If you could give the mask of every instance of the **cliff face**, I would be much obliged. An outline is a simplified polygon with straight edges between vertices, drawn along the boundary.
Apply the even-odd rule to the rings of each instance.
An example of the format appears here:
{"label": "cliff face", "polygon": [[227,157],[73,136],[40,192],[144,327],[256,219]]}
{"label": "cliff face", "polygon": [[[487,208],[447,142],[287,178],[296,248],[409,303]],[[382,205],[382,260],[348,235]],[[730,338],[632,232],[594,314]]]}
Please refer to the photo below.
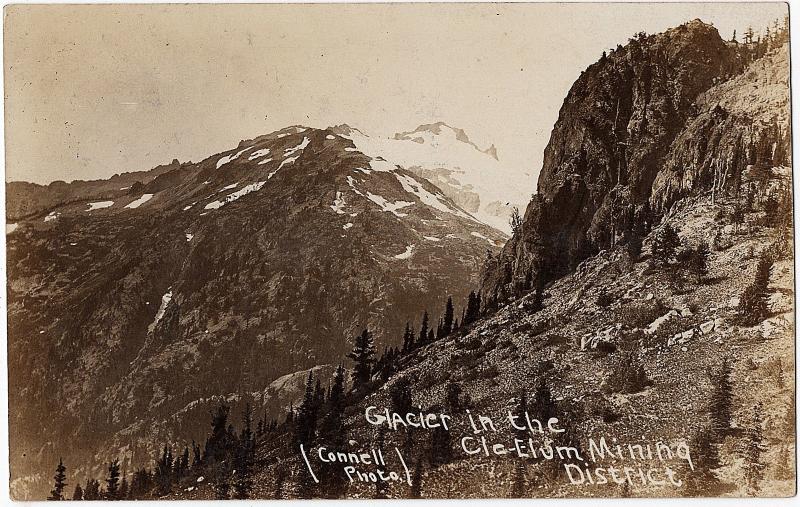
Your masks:
{"label": "cliff face", "polygon": [[[789,101],[785,49],[778,48],[748,64],[763,48],[724,42],[715,28],[696,20],[658,35],[639,35],[586,69],[574,84],[564,102],[546,148],[537,193],[529,205],[521,223],[499,257],[488,261],[483,278],[483,291],[488,301],[502,300],[539,282],[546,283],[570,271],[582,260],[599,251],[629,239],[632,230],[662,212],[681,197],[690,193],[724,188],[726,181],[733,181],[748,164],[754,164],[765,147],[788,142],[788,119],[766,118],[767,111],[774,111],[778,102]],[[752,92],[753,97],[743,98],[742,88]]]}

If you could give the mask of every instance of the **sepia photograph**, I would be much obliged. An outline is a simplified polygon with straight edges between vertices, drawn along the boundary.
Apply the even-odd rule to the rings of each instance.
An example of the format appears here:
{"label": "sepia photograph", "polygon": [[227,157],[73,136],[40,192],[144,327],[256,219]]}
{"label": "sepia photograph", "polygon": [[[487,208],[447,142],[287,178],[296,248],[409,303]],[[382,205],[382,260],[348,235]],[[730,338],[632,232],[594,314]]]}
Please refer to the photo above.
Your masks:
{"label": "sepia photograph", "polygon": [[8,492],[12,500],[205,500],[795,497],[796,493],[795,296],[789,4],[785,3],[598,3],[6,4],[3,25]]}

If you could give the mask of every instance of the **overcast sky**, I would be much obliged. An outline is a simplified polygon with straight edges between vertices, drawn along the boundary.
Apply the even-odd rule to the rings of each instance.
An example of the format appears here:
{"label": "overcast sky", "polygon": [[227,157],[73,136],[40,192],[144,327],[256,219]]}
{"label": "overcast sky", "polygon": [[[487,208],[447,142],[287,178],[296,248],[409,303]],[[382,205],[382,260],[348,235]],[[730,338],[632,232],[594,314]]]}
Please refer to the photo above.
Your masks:
{"label": "overcast sky", "polygon": [[714,24],[726,40],[735,28],[740,34],[750,24],[759,30],[787,11],[783,3],[663,4],[522,4],[225,5],[7,6],[5,24],[7,179],[39,182],[104,178],[119,172],[148,169],[173,159],[198,161],[209,155],[235,147],[237,142],[296,123],[317,128],[346,122],[373,135],[389,135],[437,120],[464,129],[480,147],[495,143],[500,158],[536,176],[544,148],[564,96],[582,69],[638,31],[657,32],[695,18]]}

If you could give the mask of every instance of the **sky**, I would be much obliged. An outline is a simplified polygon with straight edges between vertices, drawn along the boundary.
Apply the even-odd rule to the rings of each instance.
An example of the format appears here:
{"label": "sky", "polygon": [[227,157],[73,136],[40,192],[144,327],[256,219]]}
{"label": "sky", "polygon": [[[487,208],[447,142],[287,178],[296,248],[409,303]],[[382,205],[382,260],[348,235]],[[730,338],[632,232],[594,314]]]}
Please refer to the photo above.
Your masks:
{"label": "sky", "polygon": [[106,178],[116,173],[148,169],[171,160],[195,161],[235,147],[238,142],[291,125],[322,127],[346,123],[373,135],[388,136],[439,120],[463,129],[478,146],[496,145],[499,159],[537,177],[543,152],[563,99],[575,79],[606,50],[626,41],[636,32],[656,33],[696,18],[715,25],[725,39],[751,25],[758,31],[786,13],[786,3],[696,4],[486,4],[100,5],[12,5],[5,8],[6,181],[48,182]]}

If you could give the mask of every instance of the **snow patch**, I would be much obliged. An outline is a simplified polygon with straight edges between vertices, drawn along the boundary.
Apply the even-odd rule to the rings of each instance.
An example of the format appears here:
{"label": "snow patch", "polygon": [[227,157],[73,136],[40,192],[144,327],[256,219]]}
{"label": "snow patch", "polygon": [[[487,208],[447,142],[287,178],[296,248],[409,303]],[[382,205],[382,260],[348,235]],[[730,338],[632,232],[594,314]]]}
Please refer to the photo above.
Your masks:
{"label": "snow patch", "polygon": [[326,139],[330,140],[334,140],[337,138],[333,135],[330,135],[330,134],[326,136]]}
{"label": "snow patch", "polygon": [[248,160],[254,160],[254,159],[268,155],[270,152],[270,148],[265,148],[267,149],[263,149],[255,151],[248,157]]}
{"label": "snow patch", "polygon": [[295,147],[284,149],[284,157],[288,157],[305,148],[311,143],[308,137],[304,137],[303,141]]}
{"label": "snow patch", "polygon": [[194,235],[190,233],[186,233],[185,235],[187,243],[193,240]]}
{"label": "snow patch", "polygon": [[480,238],[485,240],[493,246],[496,246],[495,242],[481,233],[472,231],[471,234],[472,236]]}
{"label": "snow patch", "polygon": [[217,161],[216,168],[217,169],[221,168],[224,165],[232,161],[237,159],[243,153],[253,148],[252,146],[243,149],[233,155],[227,155],[222,157]]}
{"label": "snow patch", "polygon": [[350,229],[353,225],[353,223],[349,222],[343,225],[343,229],[346,230]]}
{"label": "snow patch", "polygon": [[18,227],[18,224],[16,223],[7,223],[6,226],[6,234],[10,234],[14,232]]}
{"label": "snow patch", "polygon": [[62,213],[58,212],[53,212],[55,211],[51,212],[44,218],[44,222],[49,222],[49,221],[57,219],[60,215]]}
{"label": "snow patch", "polygon": [[268,174],[268,179],[271,179],[280,169],[286,165],[293,163],[300,157],[298,156],[294,156],[296,157],[292,157],[284,159],[281,163],[277,169]]}
{"label": "snow patch", "polygon": [[141,197],[133,201],[124,207],[127,208],[133,209],[137,208],[148,201],[152,198],[154,194],[143,194]]}
{"label": "snow patch", "polygon": [[88,203],[89,208],[88,206],[87,212],[90,212],[99,209],[107,208],[112,206],[114,205],[114,201],[101,201],[99,202],[94,202]]}
{"label": "snow patch", "polygon": [[266,182],[262,181],[247,185],[239,190],[228,195],[221,201],[217,200],[205,205],[204,209],[218,209],[225,205],[234,201],[252,192],[260,190]]}
{"label": "snow patch", "polygon": [[148,327],[148,331],[152,332],[157,324],[163,317],[168,305],[173,297],[172,288],[168,287],[168,292],[163,295],[161,300],[161,304],[156,314],[154,321]]}
{"label": "snow patch", "polygon": [[473,221],[477,221],[475,218],[456,208],[452,207],[445,203],[443,195],[433,193],[425,189],[422,184],[409,175],[405,174],[397,173],[395,175],[405,191],[414,195],[419,198],[421,202],[435,209],[462,217]]}
{"label": "snow patch", "polygon": [[269,158],[259,161],[257,165],[263,165],[268,163],[272,161],[274,159],[270,158]]}
{"label": "snow patch", "polygon": [[405,259],[409,259],[412,255],[415,245],[409,245],[403,253],[394,256],[395,259],[403,260]]}
{"label": "snow patch", "polygon": [[441,239],[437,237],[431,236],[423,236],[424,239],[431,241],[437,242],[441,241]]}
{"label": "snow patch", "polygon": [[336,197],[333,203],[330,207],[338,214],[345,214],[344,208],[345,202],[342,195],[342,191],[336,191]]}

